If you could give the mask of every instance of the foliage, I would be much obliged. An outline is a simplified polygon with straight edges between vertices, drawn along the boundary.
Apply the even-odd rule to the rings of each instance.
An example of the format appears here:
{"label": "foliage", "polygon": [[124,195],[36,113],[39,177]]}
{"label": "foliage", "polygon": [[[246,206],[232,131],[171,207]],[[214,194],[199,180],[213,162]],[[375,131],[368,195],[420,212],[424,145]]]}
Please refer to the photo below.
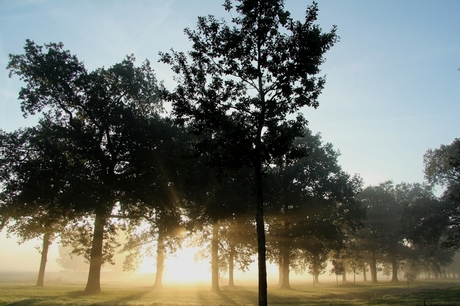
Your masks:
{"label": "foliage", "polygon": [[[343,248],[345,242],[350,239],[350,234],[361,226],[361,222],[364,217],[364,211],[358,199],[358,194],[361,190],[362,182],[358,176],[353,177],[344,172],[338,163],[339,152],[335,150],[331,143],[323,143],[320,134],[314,135],[306,128],[303,136],[296,139],[295,144],[309,154],[292,163],[282,162],[272,168],[268,176],[266,185],[268,221],[268,242],[271,250],[270,259],[275,263],[281,255],[284,269],[283,280],[288,272],[289,266],[296,267],[296,270],[305,265],[303,256],[293,256],[300,254],[295,250],[304,250],[307,257],[317,262],[318,266],[312,270],[323,270],[319,266],[325,264],[330,250]],[[319,264],[318,256],[323,259],[324,263]],[[288,286],[287,281],[283,286]]]}
{"label": "foliage", "polygon": [[238,1],[235,5],[228,0],[223,4],[227,12],[236,12],[237,16],[232,18],[233,27],[213,16],[199,17],[196,30],[186,29],[185,33],[193,44],[192,49],[188,54],[181,52],[161,53],[161,61],[172,66],[172,70],[178,75],[176,89],[165,94],[166,100],[173,102],[173,112],[180,122],[186,123],[198,138],[197,147],[220,172],[248,165],[254,169],[254,187],[256,198],[256,220],[258,245],[260,305],[267,304],[266,293],[265,240],[263,206],[262,175],[270,164],[281,157],[296,158],[302,153],[292,144],[295,138],[302,135],[306,120],[299,111],[304,106],[317,107],[319,95],[324,85],[325,79],[316,76],[319,72],[319,65],[323,63],[323,55],[338,40],[335,27],[328,33],[324,33],[315,23],[318,9],[316,3],[307,8],[305,22],[293,21],[282,0],[262,1]]}
{"label": "foliage", "polygon": [[[9,56],[8,68],[11,75],[18,75],[25,84],[18,93],[24,115],[40,113],[40,125],[48,127],[55,142],[61,146],[57,152],[58,158],[54,158],[60,171],[48,174],[49,180],[58,180],[59,197],[54,203],[63,209],[63,215],[74,211],[77,215],[94,215],[94,230],[91,249],[91,261],[87,289],[92,292],[100,292],[99,275],[103,261],[102,257],[104,230],[116,204],[121,203],[121,209],[127,210],[130,204],[135,204],[129,183],[145,171],[137,166],[154,155],[161,130],[157,128],[158,117],[156,113],[160,107],[156,78],[147,60],[139,68],[134,65],[135,58],[131,56],[109,68],[100,68],[88,73],[83,63],[68,51],[63,49],[63,44],[52,43],[39,46],[27,39],[23,54]],[[46,177],[46,173],[41,172],[42,177]],[[51,188],[57,184],[50,182]]]}
{"label": "foliage", "polygon": [[[91,261],[92,240],[94,229],[94,221],[90,218],[83,218],[70,223],[61,233],[60,238],[60,243],[65,247],[71,247],[72,249],[69,255],[82,256],[87,264]],[[102,264],[106,264],[115,265],[114,257],[121,245],[119,238],[123,236],[122,227],[114,222],[107,222],[104,229],[104,236]]]}
{"label": "foliage", "polygon": [[59,256],[56,260],[58,264],[62,269],[76,272],[79,271],[87,271],[89,266],[87,261],[84,257],[77,255],[72,255],[73,248],[70,246],[63,246],[61,243],[58,248]]}
{"label": "foliage", "polygon": [[[424,156],[425,171],[425,176],[429,183],[434,184],[439,184],[446,187],[442,199],[442,203],[434,214],[431,214],[424,226],[432,230],[437,232],[436,238],[440,238],[443,248],[450,248],[456,250],[460,249],[460,155],[460,139],[456,138],[450,145],[442,145],[437,149],[428,149]],[[443,228],[439,229],[439,225],[443,225]]]}
{"label": "foliage", "polygon": [[0,132],[0,180],[2,188],[0,195],[0,229],[6,228],[8,233],[17,235],[21,242],[38,237],[49,232],[52,236],[61,230],[66,224],[68,219],[63,216],[71,217],[74,212],[67,210],[65,214],[63,208],[59,205],[60,195],[65,187],[64,180],[68,173],[69,168],[62,169],[62,162],[61,144],[53,135],[53,131],[43,122],[36,127],[19,130],[10,133]]}

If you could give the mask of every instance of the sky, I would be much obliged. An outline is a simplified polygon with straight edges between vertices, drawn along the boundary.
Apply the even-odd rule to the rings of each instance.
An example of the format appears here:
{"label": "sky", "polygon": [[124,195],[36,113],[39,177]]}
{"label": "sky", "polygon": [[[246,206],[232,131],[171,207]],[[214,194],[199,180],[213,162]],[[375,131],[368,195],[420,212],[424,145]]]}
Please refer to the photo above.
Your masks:
{"label": "sky", "polygon": [[[304,109],[304,115],[309,121],[309,128],[315,133],[321,133],[324,142],[331,142],[341,153],[339,163],[347,173],[361,175],[365,185],[375,185],[387,180],[411,183],[424,182],[423,167],[423,155],[429,149],[437,148],[442,144],[449,144],[460,135],[460,1],[454,0],[346,0],[318,0],[318,23],[325,32],[337,24],[340,41],[325,54],[326,61],[321,67],[321,75],[326,75],[327,81],[317,109]],[[191,44],[183,33],[184,27],[195,28],[197,17],[211,14],[217,17],[230,18],[222,6],[223,0],[116,0],[80,1],[36,0],[0,1],[0,129],[8,131],[35,124],[36,118],[23,119],[17,97],[22,82],[16,77],[9,78],[6,68],[9,54],[21,54],[27,38],[40,45],[51,42],[61,42],[86,65],[88,70],[110,66],[121,61],[127,54],[134,54],[139,64],[146,59],[150,60],[158,78],[169,87],[174,86],[170,67],[158,62],[158,51],[166,52],[172,48],[178,51],[189,51]],[[303,20],[306,8],[312,1],[286,0],[286,8],[295,20]]]}

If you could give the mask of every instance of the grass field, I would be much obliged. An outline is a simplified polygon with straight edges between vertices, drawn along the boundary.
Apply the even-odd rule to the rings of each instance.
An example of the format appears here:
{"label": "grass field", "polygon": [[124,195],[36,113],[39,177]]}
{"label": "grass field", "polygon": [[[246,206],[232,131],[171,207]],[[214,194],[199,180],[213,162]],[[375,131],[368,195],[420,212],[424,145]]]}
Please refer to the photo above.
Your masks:
{"label": "grass field", "polygon": [[[160,290],[154,290],[150,287],[144,286],[130,286],[122,284],[111,284],[103,287],[103,291],[97,295],[84,295],[82,284],[69,284],[51,285],[40,288],[36,287],[31,283],[0,283],[0,305],[16,306],[37,305],[53,306],[58,305],[115,306],[130,305],[144,306],[151,305],[257,305],[257,286],[238,286],[234,289],[222,285],[220,293],[211,292],[209,286],[199,285],[193,285],[168,286]],[[292,284],[292,290],[283,290],[273,286],[269,287],[269,305],[314,305],[318,306],[333,305],[443,305],[460,305],[460,283],[452,281],[417,281],[408,286],[403,282],[396,284],[385,282],[374,285],[370,283],[343,284],[327,283],[318,284],[314,289],[311,284]]]}

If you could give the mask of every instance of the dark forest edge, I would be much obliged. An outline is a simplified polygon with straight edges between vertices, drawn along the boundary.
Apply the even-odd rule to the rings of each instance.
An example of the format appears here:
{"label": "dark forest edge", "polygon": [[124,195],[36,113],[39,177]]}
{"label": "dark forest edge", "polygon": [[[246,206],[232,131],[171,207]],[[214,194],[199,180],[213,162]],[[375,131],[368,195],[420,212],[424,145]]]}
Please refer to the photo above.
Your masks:
{"label": "dark forest edge", "polygon": [[[437,278],[449,273],[459,277],[459,266],[452,266],[460,243],[460,140],[428,151],[424,156],[426,183],[394,183],[390,181],[364,188],[361,177],[344,172],[338,162],[339,152],[308,129],[302,108],[319,106],[318,99],[326,80],[319,75],[324,53],[339,41],[335,26],[327,33],[315,24],[319,5],[307,6],[305,22],[292,20],[282,1],[225,1],[224,10],[237,14],[230,25],[211,16],[199,17],[196,30],[186,29],[185,33],[193,44],[191,52],[161,53],[161,62],[170,65],[177,78],[177,86],[170,91],[158,81],[149,61],[136,65],[133,54],[111,67],[87,71],[83,63],[60,43],[39,44],[27,39],[23,54],[10,55],[8,67],[11,76],[18,76],[25,84],[18,94],[24,116],[39,115],[38,125],[9,132],[0,131],[0,227],[23,241],[39,237],[43,239],[42,256],[37,286],[43,287],[48,247],[55,240],[70,248],[72,254],[82,256],[90,263],[85,293],[91,294],[101,292],[101,266],[111,264],[120,247],[126,254],[125,270],[134,269],[145,253],[144,247],[153,243],[156,248],[149,251],[157,257],[155,287],[161,287],[164,258],[179,248],[184,239],[194,234],[205,238],[194,242],[206,248],[203,255],[211,258],[211,287],[214,292],[220,292],[219,277],[228,272],[230,286],[235,285],[233,270],[247,268],[257,253],[259,305],[267,305],[266,262],[278,264],[280,287],[290,289],[290,271],[310,273],[317,284],[320,275],[329,271],[345,280],[351,272],[376,283],[379,269],[397,283],[401,277],[413,281],[422,274]],[[432,190],[435,185],[445,186],[445,192],[438,198]],[[172,112],[164,111],[166,103],[172,106]]]}

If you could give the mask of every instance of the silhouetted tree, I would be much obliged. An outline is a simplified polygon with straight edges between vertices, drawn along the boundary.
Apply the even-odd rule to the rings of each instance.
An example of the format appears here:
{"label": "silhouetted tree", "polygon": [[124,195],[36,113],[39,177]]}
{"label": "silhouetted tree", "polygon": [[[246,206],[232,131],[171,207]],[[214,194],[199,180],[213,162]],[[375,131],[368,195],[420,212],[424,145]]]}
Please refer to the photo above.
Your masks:
{"label": "silhouetted tree", "polygon": [[[128,182],[144,170],[132,167],[132,154],[144,147],[154,151],[156,144],[148,139],[159,139],[151,135],[155,133],[153,114],[160,104],[157,95],[158,89],[155,76],[148,62],[144,62],[140,67],[134,67],[134,56],[129,56],[120,63],[108,68],[100,68],[88,73],[81,61],[62,48],[63,44],[52,43],[40,46],[27,39],[24,55],[10,55],[8,67],[10,74],[17,74],[26,85],[20,90],[19,97],[24,115],[39,113],[54,129],[59,131],[59,141],[65,145],[61,150],[62,156],[66,158],[62,165],[73,165],[75,170],[66,182],[67,189],[60,198],[60,203],[63,207],[94,216],[94,229],[92,242],[90,267],[85,292],[96,293],[100,291],[100,274],[101,270],[104,230],[115,206],[127,190]],[[122,203],[121,209],[125,208],[126,203]]]}
{"label": "silhouetted tree", "polygon": [[235,268],[241,271],[246,271],[253,261],[252,257],[256,249],[256,240],[253,234],[254,230],[254,224],[250,221],[248,216],[240,215],[235,214],[233,218],[228,218],[221,223],[219,238],[220,236],[219,247],[220,252],[219,261],[219,271],[228,273],[229,287],[234,287],[234,272]]}
{"label": "silhouetted tree", "polygon": [[[211,158],[219,169],[240,167],[246,163],[254,169],[256,204],[256,222],[258,242],[259,286],[259,305],[267,305],[267,297],[263,186],[262,179],[267,167],[273,160],[282,156],[294,159],[296,151],[292,145],[295,138],[302,135],[306,121],[298,111],[305,106],[318,107],[317,99],[325,83],[324,78],[315,77],[319,72],[319,65],[324,61],[323,55],[337,40],[335,26],[330,33],[324,33],[315,23],[318,9],[316,3],[307,8],[305,22],[293,21],[284,7],[283,0],[257,1],[240,0],[234,7],[230,0],[226,0],[224,6],[227,11],[236,11],[237,17],[232,18],[232,27],[212,16],[198,18],[197,30],[186,29],[185,32],[193,44],[193,50],[187,54],[179,52],[163,53],[161,61],[171,65],[174,72],[180,75],[176,89],[167,95],[167,100],[172,101],[175,116],[188,124],[196,135],[204,135],[200,146]],[[298,113],[295,120],[287,116]]]}
{"label": "silhouetted tree", "polygon": [[65,177],[71,172],[69,167],[63,167],[62,163],[63,157],[60,151],[62,145],[56,138],[53,132],[43,119],[36,127],[15,131],[10,133],[0,132],[0,182],[1,186],[0,199],[0,229],[6,228],[8,234],[13,234],[19,237],[21,243],[28,240],[40,237],[42,242],[40,267],[36,286],[43,286],[48,250],[56,235],[60,233],[69,221],[72,220],[73,212],[62,208],[60,204],[60,195],[65,189]]}
{"label": "silhouetted tree", "polygon": [[401,209],[396,200],[392,181],[386,181],[377,186],[369,186],[359,195],[366,209],[367,218],[365,221],[365,228],[357,234],[362,255],[368,263],[370,268],[372,282],[377,282],[377,260],[383,261],[388,260],[392,262],[393,266],[393,280],[397,282],[397,258],[401,251],[401,246],[402,240],[399,234],[401,226],[400,221]]}
{"label": "silhouetted tree", "polygon": [[[438,211],[427,218],[427,222],[424,226],[432,230],[433,237],[441,240],[442,247],[456,250],[460,249],[460,155],[460,139],[456,138],[450,145],[442,145],[437,149],[428,149],[424,156],[425,176],[430,184],[445,186],[445,189],[441,199],[441,205],[438,206]],[[433,233],[437,230],[437,234]],[[443,221],[440,220],[442,217]]]}
{"label": "silhouetted tree", "polygon": [[[185,185],[189,186],[185,197],[188,210],[188,217],[193,228],[206,234],[201,235],[205,239],[199,239],[199,243],[203,248],[202,257],[211,257],[211,263],[212,291],[219,291],[219,270],[227,271],[230,257],[231,248],[239,245],[240,250],[244,250],[242,238],[247,236],[243,230],[251,230],[250,226],[246,223],[248,210],[254,206],[249,186],[252,178],[247,168],[235,169],[232,173],[228,172],[223,175],[218,176],[208,163],[206,158],[200,157],[191,160],[194,167],[189,171],[189,175],[185,175],[188,181]],[[235,226],[237,222],[241,231],[237,236],[229,237],[234,233],[227,233],[225,228],[229,226]],[[243,255],[240,263],[245,266]],[[233,256],[234,260],[239,258]]]}
{"label": "silhouetted tree", "polygon": [[[358,176],[352,177],[344,172],[338,164],[339,153],[335,151],[330,143],[323,143],[319,134],[313,136],[310,130],[306,130],[303,137],[299,137],[294,143],[307,152],[306,156],[290,164],[285,163],[272,168],[268,181],[267,200],[269,217],[269,241],[271,248],[279,248],[282,266],[282,278],[281,287],[289,289],[289,271],[291,264],[291,256],[298,253],[293,250],[300,248],[307,251],[309,247],[317,249],[317,245],[308,241],[319,239],[324,245],[324,249],[330,249],[342,246],[347,238],[347,233],[352,231],[359,227],[364,216],[364,212],[357,198],[358,193],[361,188],[361,181]],[[305,260],[302,258],[295,258],[299,260]]]}

